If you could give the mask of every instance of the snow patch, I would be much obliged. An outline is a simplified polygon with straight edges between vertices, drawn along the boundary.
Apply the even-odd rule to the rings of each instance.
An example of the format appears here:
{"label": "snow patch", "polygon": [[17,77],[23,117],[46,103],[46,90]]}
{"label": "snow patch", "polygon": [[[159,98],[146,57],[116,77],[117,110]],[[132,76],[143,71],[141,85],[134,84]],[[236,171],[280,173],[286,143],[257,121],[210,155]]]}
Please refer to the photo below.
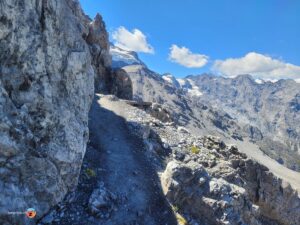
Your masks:
{"label": "snow patch", "polygon": [[172,84],[173,82],[172,78],[169,76],[162,76],[163,79],[168,82]]}
{"label": "snow patch", "polygon": [[200,90],[198,86],[196,85],[195,84],[193,80],[189,79],[187,79],[191,86],[192,87],[188,89],[188,93],[192,96],[202,96],[203,94]]}
{"label": "snow patch", "polygon": [[122,62],[126,65],[140,64],[142,65],[144,64],[140,61],[135,52],[125,50],[115,46],[111,46],[110,49],[110,53],[112,57],[113,62]]}
{"label": "snow patch", "polygon": [[171,74],[166,74],[161,77],[167,82],[173,85],[177,88],[181,87],[180,86],[180,84],[176,78]]}
{"label": "snow patch", "polygon": [[182,86],[184,86],[186,83],[187,82],[183,79],[177,79],[178,83]]}
{"label": "snow patch", "polygon": [[264,81],[260,79],[255,79],[255,81],[257,84],[261,84],[265,82]]}
{"label": "snow patch", "polygon": [[279,80],[277,79],[264,79],[265,82],[270,82],[275,83]]}

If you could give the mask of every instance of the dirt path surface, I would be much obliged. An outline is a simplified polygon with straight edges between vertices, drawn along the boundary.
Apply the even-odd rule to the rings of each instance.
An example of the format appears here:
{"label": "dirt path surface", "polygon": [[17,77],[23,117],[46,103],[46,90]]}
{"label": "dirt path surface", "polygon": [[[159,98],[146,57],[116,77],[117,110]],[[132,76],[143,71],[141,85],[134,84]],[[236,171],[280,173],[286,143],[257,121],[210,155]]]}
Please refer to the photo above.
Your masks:
{"label": "dirt path surface", "polygon": [[[125,119],[116,114],[122,114],[123,109],[96,95],[89,115],[90,123],[90,139],[84,160],[77,190],[72,196],[68,196],[58,211],[57,209],[51,224],[94,225],[98,224],[105,225],[170,225],[177,224],[175,217],[171,208],[166,201],[161,189],[160,183],[156,171],[152,168],[151,164],[144,155],[144,148],[143,141],[129,132]],[[103,184],[107,190],[112,193],[117,199],[114,203],[113,210],[103,218],[91,215],[89,208],[89,199],[94,190],[98,188]],[[86,175],[86,170],[96,171],[96,174],[90,177]]]}
{"label": "dirt path surface", "polygon": [[105,165],[106,172],[104,182],[109,190],[115,193],[124,193],[128,200],[125,205],[121,205],[117,212],[113,215],[111,219],[102,224],[120,224],[132,221],[138,220],[138,224],[175,224],[168,221],[172,221],[172,216],[170,208],[165,201],[161,190],[156,172],[151,168],[150,164],[143,155],[143,142],[136,137],[131,135],[127,128],[124,119],[116,114],[122,112],[125,108],[113,107],[109,101],[96,98],[91,113],[91,142],[100,146],[106,150]]}

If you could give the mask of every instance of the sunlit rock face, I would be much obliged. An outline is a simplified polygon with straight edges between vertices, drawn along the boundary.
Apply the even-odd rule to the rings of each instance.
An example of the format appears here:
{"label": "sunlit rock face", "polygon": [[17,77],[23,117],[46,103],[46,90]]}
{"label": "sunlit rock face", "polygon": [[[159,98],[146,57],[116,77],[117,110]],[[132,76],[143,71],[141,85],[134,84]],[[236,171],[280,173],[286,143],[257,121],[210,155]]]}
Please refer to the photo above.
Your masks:
{"label": "sunlit rock face", "polygon": [[24,224],[25,217],[8,215],[7,211],[24,211],[31,206],[37,210],[37,218],[41,216],[64,197],[66,192],[75,188],[85,150],[88,137],[88,113],[94,91],[94,72],[89,46],[85,40],[89,34],[90,19],[84,15],[77,0],[2,0],[0,4],[0,161],[0,224]]}

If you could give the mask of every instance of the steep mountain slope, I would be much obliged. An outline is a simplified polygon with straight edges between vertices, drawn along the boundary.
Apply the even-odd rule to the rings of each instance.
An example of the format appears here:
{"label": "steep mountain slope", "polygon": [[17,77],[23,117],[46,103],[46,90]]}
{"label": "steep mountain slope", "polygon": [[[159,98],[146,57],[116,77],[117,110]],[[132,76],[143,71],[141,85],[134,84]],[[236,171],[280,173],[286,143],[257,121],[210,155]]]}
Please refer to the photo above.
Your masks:
{"label": "steep mountain slope", "polygon": [[[171,114],[178,124],[185,126],[192,130],[198,134],[206,134],[225,135],[229,137],[238,134],[239,127],[229,115],[220,110],[217,111],[212,109],[208,104],[204,104],[200,102],[196,102],[190,97],[195,94],[196,90],[190,91],[188,96],[182,88],[178,88],[171,83],[164,77],[152,71],[143,65],[128,65],[121,68],[126,71],[132,81],[133,95],[133,99],[138,101],[155,102],[163,105]],[[227,129],[225,134],[222,129]],[[217,125],[219,128],[215,129]]]}
{"label": "steep mountain slope", "polygon": [[280,80],[274,83],[270,82],[262,82],[258,83],[249,75],[241,75],[235,78],[226,78],[207,75],[202,75],[198,76],[190,76],[184,79],[186,81],[192,81],[202,94],[198,96],[195,100],[209,104],[216,109],[221,108],[233,118],[237,120],[243,131],[247,133],[251,140],[259,145],[264,152],[290,168],[297,170],[300,168],[300,125],[300,85],[292,80]]}
{"label": "steep mountain slope", "polygon": [[[269,82],[259,82],[259,84],[249,75],[238,76],[237,78],[229,78],[217,77],[212,75],[190,76],[183,79],[176,79],[170,74],[160,75],[150,70],[143,64],[136,65],[128,65],[122,67],[129,75],[133,83],[133,95],[135,99],[139,99],[144,101],[157,102],[163,105],[172,112],[174,117],[178,123],[187,127],[195,134],[214,134],[222,137],[228,140],[237,140],[244,141],[246,149],[248,141],[253,142],[264,152],[277,161],[294,170],[300,170],[300,157],[298,152],[299,144],[299,95],[300,85],[291,80],[282,80],[275,83]],[[130,56],[135,58],[135,53]]]}

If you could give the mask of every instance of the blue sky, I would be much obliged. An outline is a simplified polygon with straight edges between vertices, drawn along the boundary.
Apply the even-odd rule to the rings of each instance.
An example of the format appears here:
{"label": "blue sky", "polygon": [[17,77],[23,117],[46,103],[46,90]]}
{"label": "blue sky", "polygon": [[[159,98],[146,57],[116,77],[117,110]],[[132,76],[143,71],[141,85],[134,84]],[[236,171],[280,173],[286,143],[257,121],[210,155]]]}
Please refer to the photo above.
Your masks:
{"label": "blue sky", "polygon": [[[133,0],[80,0],[84,10],[92,19],[98,11],[104,18],[107,28],[111,35],[122,27],[132,34],[134,29],[138,29],[145,37],[148,45],[154,49],[154,53],[147,53],[139,52],[139,56],[151,69],[160,73],[169,72],[179,77],[191,74],[198,74],[204,72],[210,72],[219,73],[228,76],[233,76],[237,73],[250,73],[259,78],[272,79],[287,78],[300,79],[300,0],[250,0],[246,1],[236,0],[209,0],[205,1],[195,0],[153,0],[149,1]],[[174,56],[173,62],[169,58],[171,45],[175,45]],[[195,64],[187,65],[187,61],[196,60]],[[189,48],[189,52],[181,51],[183,47]],[[192,54],[196,54],[195,58]],[[198,61],[202,59],[202,63]]]}

